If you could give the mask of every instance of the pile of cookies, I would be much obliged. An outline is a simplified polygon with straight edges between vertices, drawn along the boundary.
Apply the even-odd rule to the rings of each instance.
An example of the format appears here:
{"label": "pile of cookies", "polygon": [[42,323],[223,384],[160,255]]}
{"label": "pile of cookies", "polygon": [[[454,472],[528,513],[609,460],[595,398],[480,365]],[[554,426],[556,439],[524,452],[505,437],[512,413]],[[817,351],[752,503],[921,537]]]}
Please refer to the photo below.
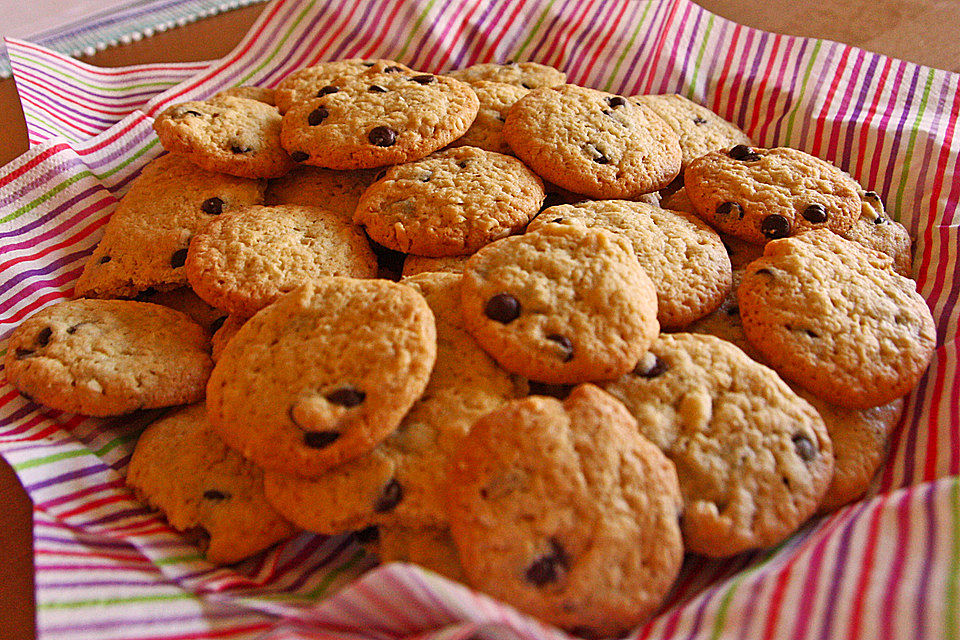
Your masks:
{"label": "pile of cookies", "polygon": [[738,128],[679,95],[624,97],[566,83],[563,72],[534,63],[482,64],[441,75],[424,73],[390,60],[343,60],[299,70],[272,89],[244,87],[166,109],[154,123],[166,153],[148,164],[119,204],[76,286],[77,299],[46,307],[10,334],[6,376],[23,394],[48,407],[99,417],[180,404],[142,433],[128,470],[128,485],[179,530],[196,534],[208,560],[230,564],[303,530],[326,534],[355,532],[385,560],[411,561],[484,591],[540,618],[586,636],[619,634],[654,615],[674,581],[685,551],[719,558],[779,543],[815,514],[849,503],[866,492],[908,394],[928,365],[936,340],[932,314],[910,279],[910,237],[884,213],[879,197],[830,164],[795,149],[760,149]]}

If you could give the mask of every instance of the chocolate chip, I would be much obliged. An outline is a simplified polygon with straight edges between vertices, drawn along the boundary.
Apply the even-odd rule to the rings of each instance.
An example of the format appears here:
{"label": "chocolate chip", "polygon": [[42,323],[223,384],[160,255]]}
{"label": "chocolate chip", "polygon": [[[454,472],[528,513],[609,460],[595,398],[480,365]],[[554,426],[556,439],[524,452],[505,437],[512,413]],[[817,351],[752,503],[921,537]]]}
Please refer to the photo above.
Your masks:
{"label": "chocolate chip", "polygon": [[378,541],[380,537],[378,526],[369,526],[365,528],[355,531],[353,534],[354,539],[359,543],[364,544],[370,543]]}
{"label": "chocolate chip", "polygon": [[641,377],[649,379],[655,378],[667,371],[668,367],[666,363],[655,354],[653,363],[648,366],[644,366],[645,364],[642,358],[640,363],[634,368],[633,373]]}
{"label": "chocolate chip", "polygon": [[429,182],[433,175],[433,172],[428,172],[420,176],[419,180],[422,182]]}
{"label": "chocolate chip", "polygon": [[186,110],[183,115],[192,115],[197,117],[201,117],[202,113],[199,112],[194,110]]}
{"label": "chocolate chip", "polygon": [[223,211],[224,201],[218,197],[212,197],[205,200],[201,205],[201,211],[210,215],[220,215]]}
{"label": "chocolate chip", "polygon": [[213,333],[219,330],[223,325],[227,318],[227,316],[221,316],[213,321],[210,325],[210,332]]}
{"label": "chocolate chip", "polygon": [[434,75],[426,74],[411,77],[410,80],[417,83],[422,85],[426,85],[432,83],[435,79]]}
{"label": "chocolate chip", "polygon": [[369,131],[368,138],[371,144],[380,147],[388,147],[395,144],[397,135],[393,129],[385,126],[378,126]]}
{"label": "chocolate chip", "polygon": [[739,203],[727,201],[729,202],[724,202],[717,206],[716,211],[716,215],[723,216],[731,215],[736,213],[739,219],[743,219],[744,215],[743,207]]}
{"label": "chocolate chip", "polygon": [[693,119],[694,124],[699,125],[706,124],[707,120],[702,117],[698,116]]}
{"label": "chocolate chip", "polygon": [[773,277],[773,272],[766,268],[761,268],[756,271],[757,274],[762,274],[767,275]]}
{"label": "chocolate chip", "polygon": [[563,576],[569,560],[563,547],[555,538],[550,538],[550,544],[551,548],[550,552],[534,561],[525,571],[525,577],[527,581],[535,586],[540,587],[559,581]]}
{"label": "chocolate chip", "polygon": [[827,211],[823,205],[818,203],[810,204],[802,213],[802,216],[808,221],[815,224],[819,224],[827,221],[828,217]]}
{"label": "chocolate chip", "polygon": [[397,66],[389,66],[385,68],[384,68],[383,72],[386,73],[394,73],[402,71],[401,67]]}
{"label": "chocolate chip", "polygon": [[870,191],[865,191],[864,196],[870,199],[872,199],[879,202],[880,200],[879,194],[877,192],[870,190]]}
{"label": "chocolate chip", "polygon": [[487,303],[484,312],[487,317],[503,324],[507,324],[519,317],[521,309],[521,305],[518,299],[512,295],[507,293],[495,294]]}
{"label": "chocolate chip", "polygon": [[310,126],[316,126],[322,123],[329,115],[329,113],[327,109],[323,107],[319,107],[308,115],[307,121]]}
{"label": "chocolate chip", "polygon": [[75,334],[78,329],[81,325],[86,324],[87,323],[81,322],[79,323],[74,325],[66,329],[66,334],[71,335]]}
{"label": "chocolate chip", "polygon": [[52,329],[49,327],[45,327],[38,335],[36,341],[39,346],[47,346],[49,343],[52,336]]}
{"label": "chocolate chip", "polygon": [[253,149],[250,147],[242,147],[238,145],[234,145],[230,147],[233,154],[241,154],[250,152]]}
{"label": "chocolate chip", "polygon": [[170,259],[170,263],[171,267],[176,268],[183,267],[185,263],[189,249],[183,248],[179,249],[173,253]]}
{"label": "chocolate chip", "polygon": [[457,166],[460,168],[465,168],[468,166],[468,162],[465,160],[457,163]]}
{"label": "chocolate chip", "polygon": [[562,359],[563,362],[568,362],[573,358],[574,352],[574,348],[572,342],[565,336],[557,334],[553,334],[546,336],[547,339],[556,343],[560,346]]}
{"label": "chocolate chip", "polygon": [[609,106],[615,108],[621,107],[626,105],[627,103],[626,99],[621,96],[613,96],[607,98],[606,101]]}
{"label": "chocolate chip", "polygon": [[874,221],[874,223],[878,225],[886,222],[885,218],[881,216],[878,216]]}
{"label": "chocolate chip", "polygon": [[549,221],[550,223],[554,223],[559,224],[564,222],[564,218],[562,217],[558,217]]}
{"label": "chocolate chip", "polygon": [[228,499],[232,496],[229,493],[214,489],[211,489],[204,491],[203,496],[204,499],[215,501],[220,501]]}
{"label": "chocolate chip", "polygon": [[349,386],[344,386],[329,393],[325,396],[327,400],[334,404],[350,408],[357,406],[365,400],[366,393],[362,391]]}
{"label": "chocolate chip", "polygon": [[775,239],[782,238],[788,236],[790,232],[790,224],[786,217],[776,214],[770,214],[763,219],[761,223],[761,231],[766,238]]}
{"label": "chocolate chip", "polygon": [[569,395],[574,385],[555,384],[539,382],[532,380],[528,380],[529,395],[536,395],[553,397],[562,400],[566,399]]}
{"label": "chocolate chip", "polygon": [[105,255],[99,260],[99,264],[104,264],[111,261],[112,260],[111,256],[107,255]]}
{"label": "chocolate chip", "polygon": [[365,61],[361,63],[361,64],[366,67],[373,67],[375,63],[367,61]]}
{"label": "chocolate chip", "polygon": [[728,153],[729,157],[733,158],[733,159],[745,162],[752,162],[760,160],[760,156],[753,151],[750,147],[741,144],[733,147]]}
{"label": "chocolate chip", "polygon": [[400,503],[403,497],[403,487],[397,480],[391,479],[383,489],[374,504],[374,511],[378,513],[382,513],[390,511]]}
{"label": "chocolate chip", "polygon": [[30,356],[34,354],[33,350],[21,348],[17,348],[15,352],[15,356],[16,360],[20,360]]}
{"label": "chocolate chip", "polygon": [[308,431],[304,433],[304,443],[307,447],[315,449],[321,449],[328,446],[337,440],[341,436],[340,432],[334,431]]}
{"label": "chocolate chip", "polygon": [[368,92],[377,93],[383,93],[387,92],[387,89],[381,86],[377,85],[372,85],[368,88]]}
{"label": "chocolate chip", "polygon": [[610,161],[608,157],[601,153],[598,157],[593,158],[594,162],[595,162],[602,165],[608,164]]}
{"label": "chocolate chip", "polygon": [[307,160],[310,156],[308,153],[300,151],[294,151],[290,153],[291,159],[295,162],[303,162]]}
{"label": "chocolate chip", "polygon": [[534,88],[526,82],[524,82],[520,85],[524,88],[533,90],[532,89]]}
{"label": "chocolate chip", "polygon": [[504,65],[509,66],[515,66],[519,63],[511,59],[509,59],[503,63]]}
{"label": "chocolate chip", "polygon": [[817,333],[809,329],[804,329],[805,333],[811,338],[815,339],[821,337]]}
{"label": "chocolate chip", "polygon": [[322,97],[331,94],[336,93],[340,90],[337,86],[331,85],[327,85],[319,90],[316,97]]}
{"label": "chocolate chip", "polygon": [[817,452],[816,448],[808,437],[803,434],[795,434],[792,439],[795,449],[800,458],[807,462],[814,460],[817,456]]}
{"label": "chocolate chip", "polygon": [[502,115],[498,113],[495,117],[499,122],[505,122],[505,117]]}

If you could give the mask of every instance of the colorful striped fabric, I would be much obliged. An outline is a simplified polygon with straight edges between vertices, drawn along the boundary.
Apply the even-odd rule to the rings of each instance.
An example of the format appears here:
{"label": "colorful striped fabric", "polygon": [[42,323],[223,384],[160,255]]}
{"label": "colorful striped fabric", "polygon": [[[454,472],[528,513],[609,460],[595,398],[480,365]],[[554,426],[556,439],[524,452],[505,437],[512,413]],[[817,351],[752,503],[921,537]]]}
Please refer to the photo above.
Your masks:
{"label": "colorful striped fabric", "polygon": [[[763,146],[793,145],[839,164],[886,199],[890,213],[908,227],[916,241],[915,276],[935,315],[940,340],[932,365],[911,399],[871,498],[811,523],[779,547],[721,562],[691,557],[661,614],[634,635],[640,639],[960,638],[960,387],[958,383],[960,136],[960,77],[835,43],[763,33],[713,16],[687,0],[612,1],[596,0],[313,0],[275,0],[232,54],[209,65],[158,65],[106,70],[93,68],[28,43],[8,42],[34,149],[0,171],[0,337],[41,307],[67,297],[118,198],[143,164],[160,152],[150,117],[170,104],[240,84],[274,85],[288,72],[322,59],[385,56],[431,72],[482,61],[531,59],[564,68],[573,82],[622,93],[677,92],[697,100],[740,125]],[[126,492],[121,479],[143,418],[102,421],[67,415],[32,405],[0,378],[0,453],[12,464],[34,501],[39,630],[49,638],[424,638],[457,640],[469,637],[546,639],[566,636],[484,596],[408,565],[391,565],[370,571],[371,559],[348,537],[301,536],[235,568],[216,569]]]}

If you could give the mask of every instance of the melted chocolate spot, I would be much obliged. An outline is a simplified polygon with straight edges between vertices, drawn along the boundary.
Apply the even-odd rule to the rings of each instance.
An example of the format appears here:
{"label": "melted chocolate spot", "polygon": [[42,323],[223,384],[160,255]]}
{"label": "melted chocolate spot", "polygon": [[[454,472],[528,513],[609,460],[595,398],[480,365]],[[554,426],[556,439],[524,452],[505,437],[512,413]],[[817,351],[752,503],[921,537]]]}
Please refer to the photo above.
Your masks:
{"label": "melted chocolate spot", "polygon": [[194,110],[188,110],[184,112],[184,115],[192,115],[197,117],[201,117],[203,114],[199,112]]}
{"label": "melted chocolate spot", "polygon": [[321,449],[328,446],[337,440],[341,436],[340,432],[334,431],[308,431],[304,433],[304,443],[307,447],[315,449]]}
{"label": "melted chocolate spot", "polygon": [[426,74],[411,77],[410,80],[417,83],[422,85],[426,85],[432,83],[435,79],[434,75]]}
{"label": "melted chocolate spot", "polygon": [[47,346],[49,343],[52,336],[52,329],[46,326],[38,335],[36,341],[39,346]]}
{"label": "melted chocolate spot", "polygon": [[380,495],[374,503],[374,511],[378,513],[388,512],[397,506],[401,501],[403,497],[403,489],[401,484],[392,478],[383,489]]}
{"label": "melted chocolate spot", "polygon": [[99,261],[99,264],[104,264],[111,261],[112,257],[108,255],[104,255]]}
{"label": "melted chocolate spot", "polygon": [[809,462],[815,459],[817,455],[817,449],[806,435],[802,434],[795,434],[792,439],[795,449],[800,458],[806,462]]}
{"label": "melted chocolate spot", "polygon": [[729,157],[733,158],[733,159],[745,162],[752,162],[760,160],[760,156],[753,151],[750,147],[741,144],[733,147],[728,153]]}
{"label": "melted chocolate spot", "polygon": [[743,219],[744,215],[744,209],[739,203],[727,201],[729,202],[724,202],[717,206],[716,211],[716,215],[721,216],[727,216],[736,213],[739,219]]}
{"label": "melted chocolate spot", "polygon": [[357,406],[365,400],[366,393],[362,391],[348,386],[344,386],[329,393],[325,396],[327,400],[334,404],[350,408]]}
{"label": "melted chocolate spot", "polygon": [[694,123],[698,125],[706,124],[707,120],[702,117],[698,116],[693,119]]}
{"label": "melted chocolate spot", "polygon": [[561,580],[569,563],[569,559],[563,547],[554,537],[550,541],[551,551],[534,561],[525,571],[525,577],[527,581],[537,587],[541,587]]}
{"label": "melted chocolate spot", "polygon": [[550,223],[554,223],[559,224],[564,222],[564,218],[562,217],[558,217],[549,221]]}
{"label": "melted chocolate spot", "polygon": [[521,305],[518,299],[509,293],[500,293],[492,297],[485,306],[485,315],[492,320],[499,322],[503,324],[507,324],[519,317],[521,309]]}
{"label": "melted chocolate spot", "polygon": [[387,92],[387,89],[381,86],[377,85],[372,85],[368,88],[368,92],[377,93],[383,93]]}
{"label": "melted chocolate spot", "polygon": [[185,263],[189,249],[183,248],[179,249],[173,253],[170,260],[170,264],[172,268],[176,268],[183,267]]}
{"label": "melted chocolate spot", "polygon": [[224,201],[218,197],[212,197],[205,200],[201,205],[201,211],[210,215],[220,215],[223,211]]}
{"label": "melted chocolate spot", "polygon": [[533,87],[532,86],[525,82],[524,82],[520,85],[524,88],[531,89],[532,91]]}
{"label": "melted chocolate spot", "polygon": [[563,362],[568,362],[574,357],[574,348],[572,342],[567,337],[557,334],[553,334],[546,336],[547,339],[556,343],[561,347],[561,358]]}
{"label": "melted chocolate spot", "polygon": [[624,106],[627,104],[627,100],[621,96],[613,96],[607,98],[606,101],[609,106],[613,108],[616,108]]}
{"label": "melted chocolate spot", "polygon": [[667,371],[668,367],[664,361],[655,355],[654,357],[654,361],[648,368],[644,368],[642,360],[634,369],[633,373],[641,377],[649,379],[655,378]]}
{"label": "melted chocolate spot", "polygon": [[818,224],[826,222],[828,218],[827,212],[824,206],[818,203],[815,203],[808,206],[802,213],[803,218],[814,224]]}
{"label": "melted chocolate spot", "polygon": [[66,329],[66,334],[71,335],[75,334],[78,329],[81,325],[86,324],[83,322],[81,322]]}
{"label": "melted chocolate spot", "polygon": [[878,225],[886,222],[885,218],[881,216],[878,216],[874,221],[874,223]]}
{"label": "melted chocolate spot", "polygon": [[770,214],[763,219],[761,223],[761,231],[766,238],[775,239],[784,238],[790,234],[790,224],[786,217],[776,214]]}
{"label": "melted chocolate spot", "polygon": [[457,165],[460,168],[465,168],[468,166],[468,162],[464,160],[465,161],[458,162]]}
{"label": "melted chocolate spot", "polygon": [[249,147],[242,147],[238,145],[231,146],[231,152],[237,154],[249,153],[253,149]]}
{"label": "melted chocolate spot", "polygon": [[308,153],[301,151],[294,151],[290,153],[291,159],[295,162],[303,162],[309,159],[310,155]]}
{"label": "melted chocolate spot", "polygon": [[610,161],[608,157],[603,154],[600,154],[600,156],[593,159],[594,161],[595,162],[602,165],[609,164]]}
{"label": "melted chocolate spot", "polygon": [[20,360],[33,355],[35,351],[28,349],[22,348],[18,348],[15,352],[15,359]]}
{"label": "melted chocolate spot", "polygon": [[214,489],[211,489],[204,491],[203,496],[204,499],[215,501],[222,501],[230,498],[232,494],[218,490]]}
{"label": "melted chocolate spot", "polygon": [[389,66],[385,68],[384,68],[383,72],[386,73],[394,73],[402,71],[401,67],[397,66]]}
{"label": "melted chocolate spot", "polygon": [[337,86],[331,85],[327,85],[319,90],[316,97],[322,97],[331,94],[336,93],[340,90]]}
{"label": "melted chocolate spot", "polygon": [[368,135],[368,139],[371,144],[380,147],[388,147],[396,143],[397,133],[392,129],[385,126],[377,126],[370,131]]}
{"label": "melted chocolate spot", "polygon": [[327,109],[323,107],[319,107],[308,115],[308,124],[311,126],[316,126],[322,123],[329,115],[329,113]]}

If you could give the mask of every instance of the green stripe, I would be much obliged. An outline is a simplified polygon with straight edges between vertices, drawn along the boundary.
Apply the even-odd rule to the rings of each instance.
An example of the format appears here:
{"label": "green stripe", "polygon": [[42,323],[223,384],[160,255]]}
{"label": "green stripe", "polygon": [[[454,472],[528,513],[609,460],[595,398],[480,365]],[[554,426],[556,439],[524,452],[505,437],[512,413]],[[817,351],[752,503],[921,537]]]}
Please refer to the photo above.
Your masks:
{"label": "green stripe", "polygon": [[709,41],[709,37],[712,29],[715,18],[714,14],[710,14],[703,36],[703,40],[694,65],[693,72],[690,82],[690,87],[686,96],[689,99],[693,100],[703,57]]}
{"label": "green stripe", "polygon": [[75,601],[42,602],[37,605],[38,609],[68,609],[81,608],[95,606],[118,605],[153,602],[168,602],[175,601],[198,600],[193,594],[187,593],[177,593],[175,594],[149,595],[118,598],[107,598],[91,599]]}
{"label": "green stripe", "polygon": [[238,85],[243,85],[252,77],[269,64],[279,53],[284,44],[291,36],[298,26],[314,8],[316,2],[310,2],[296,18],[279,41],[273,45],[272,53],[248,74],[244,76],[238,81]]}
{"label": "green stripe", "polygon": [[126,157],[112,168],[102,173],[96,174],[96,177],[102,179],[111,176],[131,164],[142,156],[148,151],[159,144],[159,138],[153,137],[140,149]]}
{"label": "green stripe", "polygon": [[532,43],[537,33],[543,25],[548,14],[555,3],[556,0],[550,0],[550,1],[537,19],[531,32],[521,45],[513,54],[513,59],[521,60],[525,49]]}
{"label": "green stripe", "polygon": [[436,0],[430,0],[425,9],[417,19],[410,30],[410,34],[397,56],[397,59],[403,59],[406,51],[412,41],[416,36],[419,28],[436,3]]}
{"label": "green stripe", "polygon": [[613,82],[618,74],[620,68],[629,52],[632,48],[637,36],[641,30],[648,28],[646,21],[647,15],[654,3],[651,2],[646,4],[637,26],[631,35],[616,63],[603,90],[608,92],[612,91]]}
{"label": "green stripe", "polygon": [[[80,85],[88,88],[106,92],[110,92],[125,93],[132,90],[153,87],[163,87],[172,85],[178,83],[179,80],[173,81],[144,83],[131,85],[124,85],[119,87],[113,88],[86,82],[78,78],[69,75],[53,67],[33,59],[29,59],[29,65],[33,67],[37,67],[45,69],[53,74],[64,78],[64,82],[72,86]],[[21,56],[11,54],[10,58],[21,58]]]}
{"label": "green stripe", "polygon": [[132,433],[130,434],[122,435],[109,442],[99,449],[94,451],[94,454],[98,457],[102,457],[114,449],[121,445],[136,439],[139,434],[137,433]]}
{"label": "green stripe", "polygon": [[788,145],[792,139],[792,132],[796,115],[802,103],[802,99],[809,80],[810,75],[814,66],[817,61],[817,55],[823,43],[821,40],[816,40],[813,51],[811,53],[811,57],[804,74],[803,80],[800,86],[792,110],[791,108],[785,139],[781,144]]}
{"label": "green stripe", "polygon": [[950,566],[946,573],[946,579],[944,629],[949,633],[957,634],[960,627],[960,619],[957,618],[960,611],[960,585],[960,480],[955,478],[952,483],[950,491],[951,498],[949,502],[952,506],[950,519],[952,536],[950,557]]}
{"label": "green stripe", "polygon": [[358,564],[367,555],[365,550],[361,549],[357,549],[346,561],[327,572],[315,588],[306,593],[306,597],[313,599],[321,598],[330,587],[333,582],[341,575]]}
{"label": "green stripe", "polygon": [[904,192],[908,181],[909,175],[910,164],[917,136],[919,132],[919,124],[929,97],[935,75],[935,69],[928,69],[928,76],[920,103],[917,110],[916,116],[912,124],[911,133],[906,151],[903,157],[902,164],[902,169],[900,182],[896,194],[893,209],[895,214],[895,219],[900,219],[900,214]]}
{"label": "green stripe", "polygon": [[15,219],[51,199],[70,186],[84,178],[93,178],[92,173],[87,170],[82,170],[80,173],[67,179],[42,195],[36,198],[30,202],[15,210],[5,218],[0,219],[0,223],[5,223]]}
{"label": "green stripe", "polygon": [[726,592],[721,600],[717,610],[713,631],[710,637],[711,640],[717,640],[722,636],[726,620],[728,609],[736,591],[743,580],[752,575],[767,564],[781,549],[786,544],[786,540],[772,549],[767,551],[765,556],[762,560],[752,567],[748,569],[740,571],[732,581],[728,585]]}
{"label": "green stripe", "polygon": [[200,561],[204,561],[204,557],[200,553],[195,552],[182,555],[153,560],[154,565],[163,566]]}
{"label": "green stripe", "polygon": [[44,465],[52,462],[89,455],[90,451],[84,448],[75,450],[59,453],[44,457],[26,461],[11,466],[16,470],[19,471]]}

